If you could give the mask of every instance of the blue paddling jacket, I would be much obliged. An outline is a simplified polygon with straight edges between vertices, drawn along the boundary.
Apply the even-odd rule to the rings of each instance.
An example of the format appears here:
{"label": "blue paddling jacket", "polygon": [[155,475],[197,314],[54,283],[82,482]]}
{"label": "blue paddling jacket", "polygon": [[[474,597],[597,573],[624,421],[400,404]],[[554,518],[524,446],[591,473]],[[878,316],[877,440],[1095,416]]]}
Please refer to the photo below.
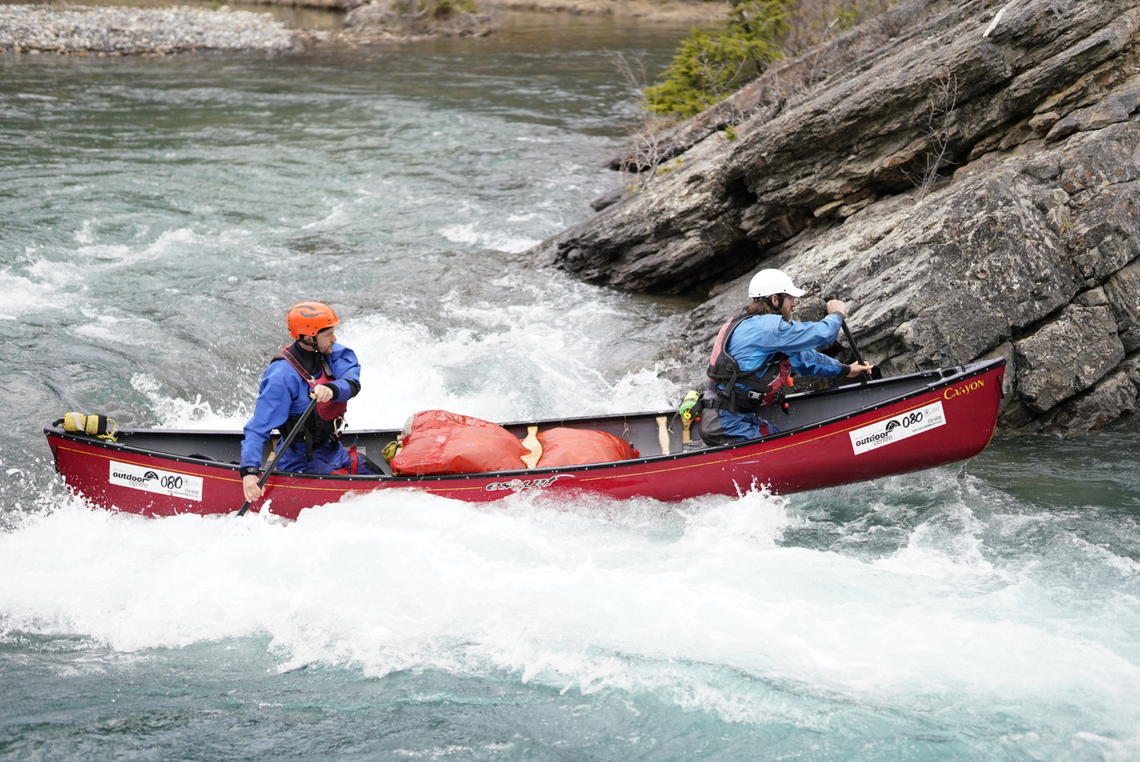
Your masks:
{"label": "blue paddling jacket", "polygon": [[754,413],[760,408],[782,399],[784,387],[793,384],[792,371],[805,375],[829,377],[842,375],[848,370],[839,362],[814,350],[813,347],[833,343],[843,323],[840,315],[830,315],[818,322],[790,322],[775,314],[751,315],[745,312],[725,324],[718,334],[709,362],[709,393],[704,404],[733,413]]}
{"label": "blue paddling jacket", "polygon": [[[243,475],[254,469],[260,469],[265,445],[273,429],[282,430],[290,419],[296,419],[305,411],[310,401],[310,384],[291,362],[279,355],[269,365],[263,374],[253,415],[245,426],[241,452],[240,467]],[[344,404],[360,390],[360,366],[354,351],[339,343],[334,343],[329,355],[321,357],[328,374],[319,374],[313,381],[330,387],[334,392],[332,402],[323,404],[338,407]],[[298,468],[313,459],[304,441],[295,441],[289,452],[282,454],[278,465],[285,470],[309,470]],[[341,449],[338,442],[333,441],[337,450]],[[288,346],[282,354],[293,348]]]}
{"label": "blue paddling jacket", "polygon": [[833,313],[816,322],[785,321],[780,315],[770,314],[756,315],[741,321],[728,340],[727,352],[734,358],[743,373],[751,372],[765,366],[773,354],[780,352],[786,354],[794,371],[805,376],[834,377],[842,375],[842,364],[833,358],[816,351],[816,347],[829,345],[835,342],[841,329],[843,319],[839,314]]}

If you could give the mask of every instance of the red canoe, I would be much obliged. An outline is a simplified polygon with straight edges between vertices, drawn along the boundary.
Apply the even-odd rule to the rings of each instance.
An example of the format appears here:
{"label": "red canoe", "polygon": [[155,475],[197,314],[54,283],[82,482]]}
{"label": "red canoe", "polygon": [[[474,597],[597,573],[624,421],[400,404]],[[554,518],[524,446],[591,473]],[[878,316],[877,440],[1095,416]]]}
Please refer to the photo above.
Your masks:
{"label": "red canoe", "polygon": [[[728,446],[702,447],[693,426],[693,443],[687,445],[681,419],[672,411],[510,423],[504,426],[521,439],[530,429],[560,426],[605,430],[632,442],[641,458],[582,466],[440,476],[355,476],[276,473],[267,480],[265,494],[273,514],[295,519],[302,509],[334,502],[348,494],[394,488],[415,489],[468,501],[490,501],[521,490],[541,489],[550,492],[586,491],[616,498],[647,497],[669,502],[709,494],[735,495],[756,485],[783,494],[856,482],[928,468],[969,458],[984,450],[993,434],[1002,395],[1005,360],[999,359],[789,395],[790,410],[769,416],[783,431],[772,436]],[[152,516],[229,513],[244,504],[238,466],[241,432],[137,430],[119,432],[114,443],[52,426],[44,429],[59,471],[70,488],[99,507]],[[376,457],[396,435],[396,431],[349,431],[344,438]]]}

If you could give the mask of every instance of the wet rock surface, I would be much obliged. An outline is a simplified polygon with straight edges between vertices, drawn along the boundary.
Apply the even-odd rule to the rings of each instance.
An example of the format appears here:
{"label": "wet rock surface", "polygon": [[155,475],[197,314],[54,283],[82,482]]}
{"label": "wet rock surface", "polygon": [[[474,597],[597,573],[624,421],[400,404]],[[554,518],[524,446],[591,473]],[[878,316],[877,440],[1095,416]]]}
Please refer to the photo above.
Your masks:
{"label": "wet rock surface", "polygon": [[297,45],[295,34],[277,21],[264,14],[225,9],[212,10],[186,7],[154,8],[72,6],[0,5],[0,52],[51,53],[100,55],[160,55],[210,50],[283,52]]}
{"label": "wet rock surface", "polygon": [[760,267],[782,267],[819,299],[802,299],[800,318],[821,317],[823,298],[847,297],[853,309],[848,321],[864,354],[888,373],[949,365],[1000,354],[1011,360],[1003,429],[1066,432],[1099,428],[1136,411],[1140,394],[1140,68],[1140,0],[972,0],[965,2],[910,0],[875,21],[761,77],[724,103],[612,159],[612,166],[644,170],[592,218],[535,248],[536,260],[569,270],[589,281],[637,291],[693,295],[706,300],[681,320],[673,356],[683,357],[699,380],[714,332],[744,304],[748,277]]}

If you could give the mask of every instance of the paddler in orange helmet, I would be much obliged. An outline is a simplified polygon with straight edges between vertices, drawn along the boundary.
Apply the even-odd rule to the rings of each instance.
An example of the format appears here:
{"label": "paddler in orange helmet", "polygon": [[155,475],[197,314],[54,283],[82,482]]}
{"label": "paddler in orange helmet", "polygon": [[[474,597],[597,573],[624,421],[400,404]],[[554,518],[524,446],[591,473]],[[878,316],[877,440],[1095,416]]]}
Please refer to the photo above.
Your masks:
{"label": "paddler in orange helmet", "polygon": [[244,496],[250,502],[260,498],[263,492],[259,482],[265,445],[271,432],[278,428],[284,440],[308,407],[310,400],[316,400],[316,407],[287,451],[278,454],[274,470],[310,473],[367,473],[367,469],[360,469],[353,454],[340,443],[339,434],[348,400],[360,391],[360,365],[353,350],[337,342],[334,330],[340,321],[334,310],[325,303],[309,301],[293,305],[287,313],[286,324],[293,343],[283,348],[270,362],[262,377],[253,415],[244,428],[240,465]]}

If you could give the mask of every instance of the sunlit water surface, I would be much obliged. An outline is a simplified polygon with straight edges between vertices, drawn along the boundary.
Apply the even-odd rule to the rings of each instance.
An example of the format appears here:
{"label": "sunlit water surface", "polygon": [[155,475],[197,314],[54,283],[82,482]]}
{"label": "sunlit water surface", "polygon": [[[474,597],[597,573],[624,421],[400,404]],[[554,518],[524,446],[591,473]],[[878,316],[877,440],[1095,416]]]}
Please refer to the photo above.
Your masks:
{"label": "sunlit water surface", "polygon": [[0,327],[5,331],[0,503],[0,758],[9,759],[999,759],[1140,759],[1140,436],[1127,430],[1067,443],[1041,439],[998,443],[969,464],[786,498],[757,493],[668,504],[517,495],[491,505],[471,505],[422,494],[384,492],[309,511],[292,524],[266,516],[153,520],[92,510],[57,484],[40,428],[69,409],[108,413],[125,425],[238,428],[249,414],[260,370],[283,338],[282,312],[301,297],[332,301],[345,319],[341,336],[364,360],[364,391],[350,413],[354,427],[399,426],[412,411],[437,407],[499,420],[650,409],[674,404],[683,390],[661,377],[658,354],[674,316],[692,305],[601,290],[529,264],[526,249],[587,216],[589,202],[623,181],[600,168],[636,120],[636,104],[611,61],[616,49],[658,71],[681,30],[550,19],[489,39],[276,58],[212,56],[153,59],[0,58]]}

